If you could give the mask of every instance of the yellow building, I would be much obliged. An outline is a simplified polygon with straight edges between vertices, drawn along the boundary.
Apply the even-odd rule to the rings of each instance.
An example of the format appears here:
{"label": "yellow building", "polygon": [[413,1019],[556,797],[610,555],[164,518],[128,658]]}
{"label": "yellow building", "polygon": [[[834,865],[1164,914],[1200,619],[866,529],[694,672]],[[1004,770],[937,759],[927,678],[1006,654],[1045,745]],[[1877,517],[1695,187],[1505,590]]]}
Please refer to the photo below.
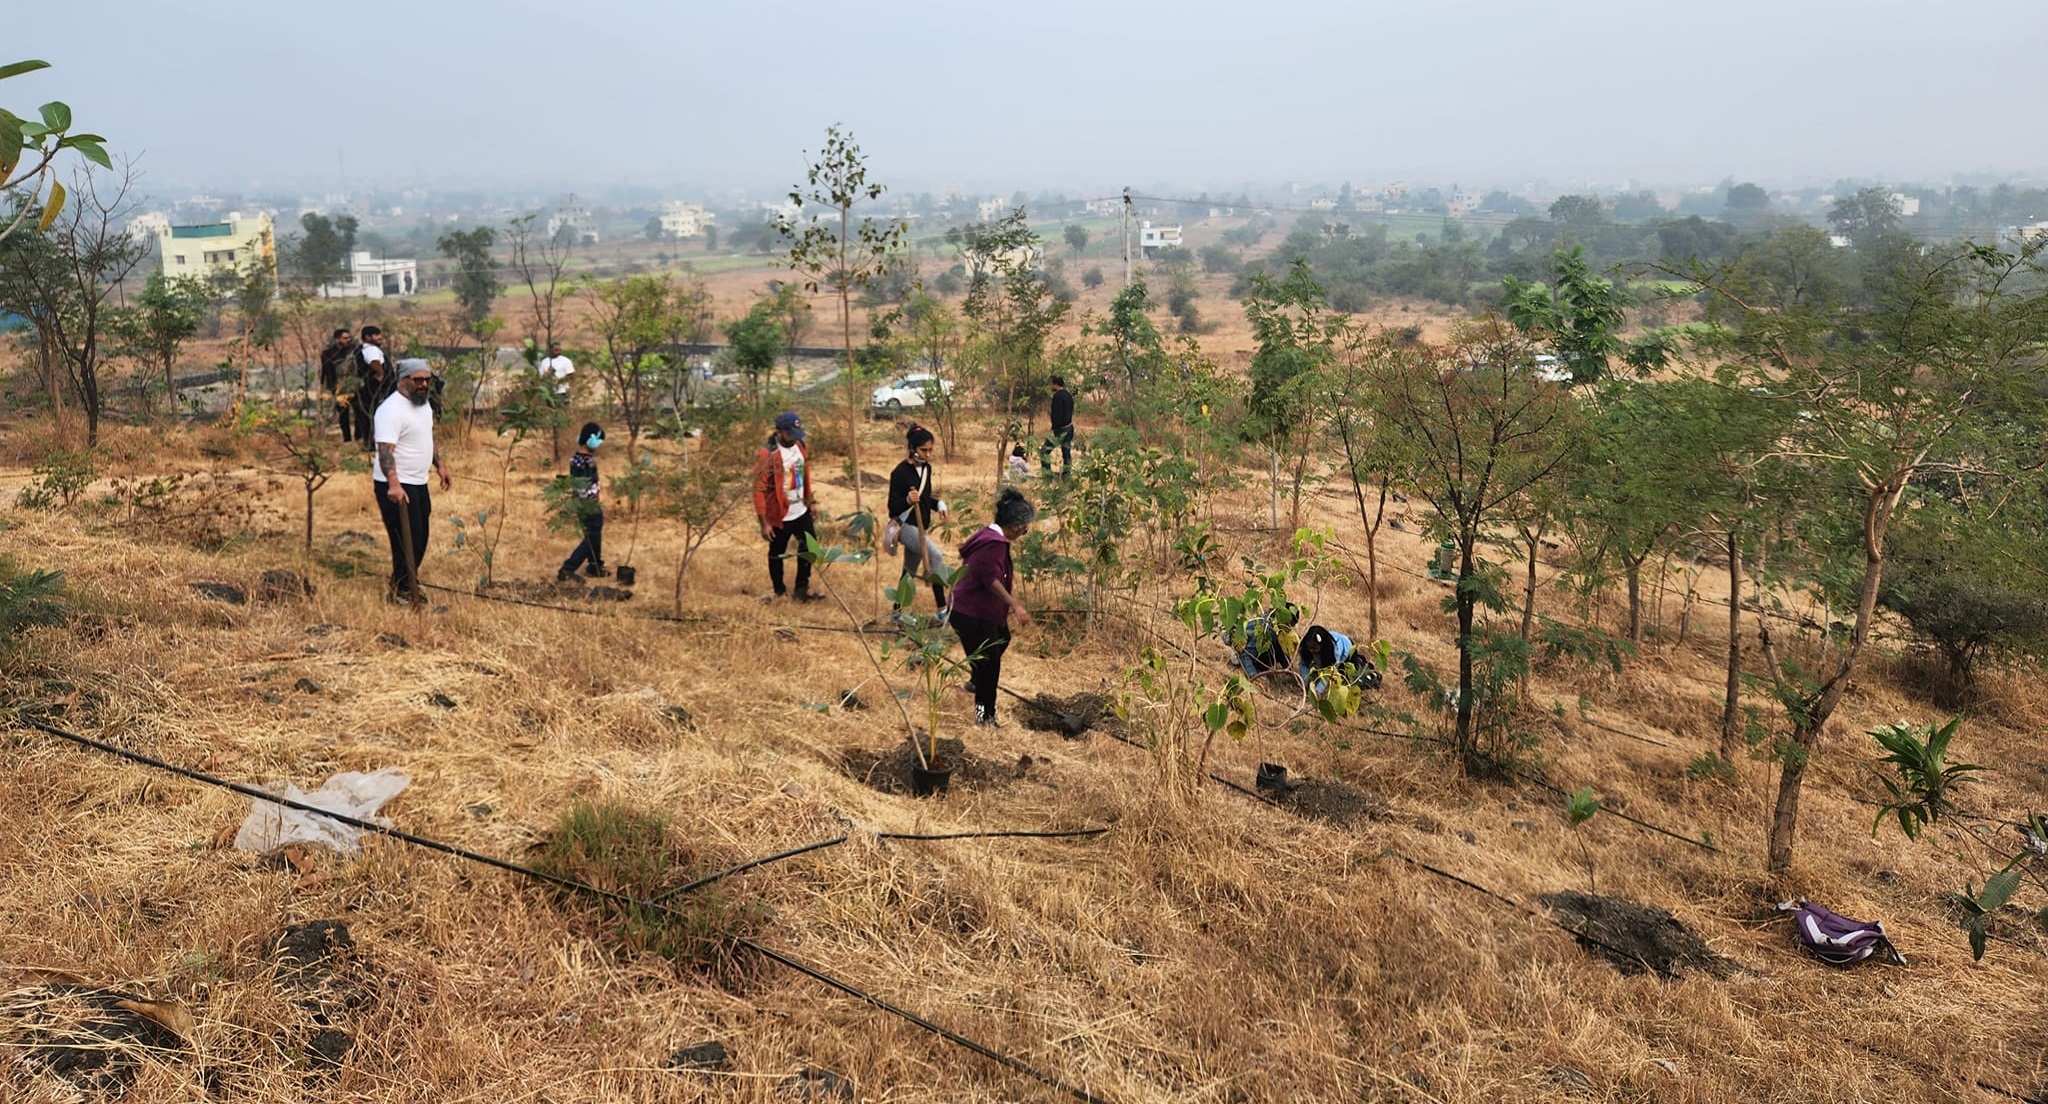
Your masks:
{"label": "yellow building", "polygon": [[224,222],[196,225],[169,225],[157,229],[161,269],[166,276],[195,276],[203,278],[222,270],[243,271],[254,260],[266,271],[275,273],[276,263],[273,221],[267,214],[248,219],[231,215]]}

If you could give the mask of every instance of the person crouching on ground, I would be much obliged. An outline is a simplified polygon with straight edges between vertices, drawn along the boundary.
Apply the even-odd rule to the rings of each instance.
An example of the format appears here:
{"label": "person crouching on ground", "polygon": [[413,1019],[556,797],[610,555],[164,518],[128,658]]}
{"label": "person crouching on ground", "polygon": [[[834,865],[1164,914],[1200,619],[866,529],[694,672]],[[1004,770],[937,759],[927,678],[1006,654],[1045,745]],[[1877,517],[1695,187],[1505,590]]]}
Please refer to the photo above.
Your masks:
{"label": "person crouching on ground", "polygon": [[1302,636],[1298,652],[1297,672],[1313,694],[1320,696],[1327,693],[1329,684],[1326,676],[1332,675],[1347,684],[1370,690],[1380,687],[1381,675],[1371,660],[1357,652],[1349,636],[1314,624]]}
{"label": "person crouching on ground", "polygon": [[775,417],[774,431],[757,455],[753,476],[753,496],[762,537],[768,544],[768,570],[774,598],[790,593],[785,585],[783,563],[793,543],[797,563],[794,585],[794,600],[801,602],[817,601],[824,596],[810,593],[809,583],[812,566],[807,540],[814,532],[815,501],[808,478],[806,436],[798,414],[786,410]]}
{"label": "person crouching on ground", "polygon": [[953,589],[951,623],[970,661],[970,688],[975,697],[977,725],[996,727],[996,703],[1003,655],[1010,639],[1008,620],[1013,613],[1020,624],[1029,625],[1032,617],[1015,595],[1010,544],[1025,534],[1035,517],[1035,508],[1018,490],[1005,487],[996,504],[993,523],[971,535],[961,546],[962,569]]}
{"label": "person crouching on ground", "polygon": [[901,523],[899,538],[903,556],[903,567],[899,580],[912,577],[928,579],[941,623],[946,618],[946,590],[938,575],[946,566],[942,552],[928,536],[934,514],[942,521],[947,518],[947,507],[932,488],[931,458],[935,436],[922,426],[913,424],[906,433],[907,457],[892,470],[887,505],[889,516]]}
{"label": "person crouching on ground", "polygon": [[400,368],[396,391],[379,405],[372,420],[374,441],[373,486],[391,549],[393,561],[388,596],[392,601],[418,601],[417,570],[427,550],[431,512],[428,471],[438,472],[440,490],[449,491],[452,481],[435,445],[433,412],[428,404],[432,376],[424,360],[409,360]]}
{"label": "person crouching on ground", "polygon": [[599,473],[594,452],[604,441],[604,434],[597,422],[586,422],[579,431],[576,450],[570,458],[568,475],[577,504],[583,539],[559,568],[556,576],[557,582],[571,581],[581,566],[591,578],[604,578],[610,574],[602,559],[603,512],[599,499]]}

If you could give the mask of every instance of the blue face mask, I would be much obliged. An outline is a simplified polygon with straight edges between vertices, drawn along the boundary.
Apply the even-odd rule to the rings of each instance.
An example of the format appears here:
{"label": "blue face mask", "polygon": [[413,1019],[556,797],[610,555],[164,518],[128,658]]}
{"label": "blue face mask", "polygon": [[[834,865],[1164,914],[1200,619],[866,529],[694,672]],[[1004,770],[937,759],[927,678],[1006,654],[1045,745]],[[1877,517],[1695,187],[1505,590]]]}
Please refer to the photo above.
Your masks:
{"label": "blue face mask", "polygon": [[593,451],[600,447],[604,443],[604,438],[600,435],[595,435],[584,440],[585,447]]}

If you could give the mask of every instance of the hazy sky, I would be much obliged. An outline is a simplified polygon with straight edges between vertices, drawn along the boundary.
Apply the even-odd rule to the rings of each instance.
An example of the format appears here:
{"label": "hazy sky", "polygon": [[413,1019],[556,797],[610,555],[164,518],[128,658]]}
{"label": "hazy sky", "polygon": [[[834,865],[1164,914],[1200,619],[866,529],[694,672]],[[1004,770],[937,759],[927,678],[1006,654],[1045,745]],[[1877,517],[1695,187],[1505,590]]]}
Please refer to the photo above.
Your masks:
{"label": "hazy sky", "polygon": [[787,187],[830,122],[843,122],[867,150],[873,175],[899,190],[1056,188],[1080,197],[1166,184],[1234,190],[1247,181],[1598,183],[1862,178],[1939,183],[1956,173],[2048,174],[2048,0],[1399,0],[1264,0],[1041,0],[1031,3],[600,0],[371,0],[326,4],[291,0],[8,0],[6,59],[41,57],[54,69],[0,83],[0,103],[19,113],[60,98],[115,151],[138,154],[151,179],[235,190],[287,185],[322,193],[338,183],[342,148],[351,184],[534,182],[538,186]]}

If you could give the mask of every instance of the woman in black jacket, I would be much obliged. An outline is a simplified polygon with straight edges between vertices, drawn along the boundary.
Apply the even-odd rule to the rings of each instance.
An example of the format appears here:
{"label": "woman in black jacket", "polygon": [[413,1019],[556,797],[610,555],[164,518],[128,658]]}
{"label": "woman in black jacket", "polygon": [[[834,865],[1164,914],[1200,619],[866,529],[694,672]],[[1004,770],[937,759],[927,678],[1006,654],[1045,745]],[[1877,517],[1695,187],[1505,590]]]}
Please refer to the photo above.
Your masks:
{"label": "woman in black jacket", "polygon": [[947,517],[946,505],[933,488],[930,461],[934,439],[932,432],[914,423],[906,433],[907,457],[892,470],[887,508],[890,518],[902,522],[900,537],[903,556],[902,578],[921,577],[929,580],[941,622],[946,614],[946,589],[934,573],[945,569],[944,557],[934,541],[927,539],[934,514],[942,521]]}

